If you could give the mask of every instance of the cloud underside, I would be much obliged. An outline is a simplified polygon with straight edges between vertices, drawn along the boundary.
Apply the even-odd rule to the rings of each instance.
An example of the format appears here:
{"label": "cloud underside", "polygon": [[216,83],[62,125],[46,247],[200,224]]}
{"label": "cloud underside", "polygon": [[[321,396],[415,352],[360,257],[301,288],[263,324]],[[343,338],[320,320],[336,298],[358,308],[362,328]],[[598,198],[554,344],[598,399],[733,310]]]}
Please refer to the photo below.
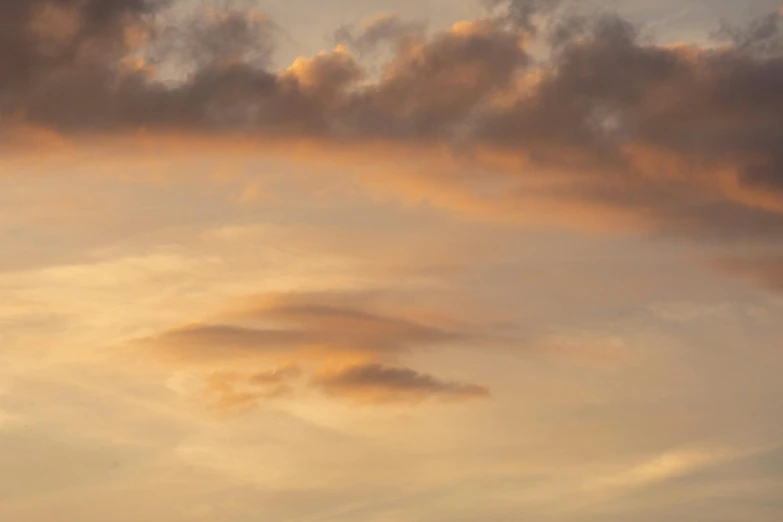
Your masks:
{"label": "cloud underside", "polygon": [[314,373],[304,380],[298,378],[305,373],[297,366],[288,366],[273,370],[253,373],[229,372],[215,372],[205,379],[205,398],[209,406],[218,411],[231,412],[251,409],[266,401],[301,396],[304,390],[309,389],[330,398],[366,405],[415,405],[426,401],[459,402],[488,397],[490,393],[488,387],[461,382],[445,380],[407,367],[372,363],[350,365]]}
{"label": "cloud underside", "polygon": [[[236,135],[291,143],[303,140],[345,150],[350,156],[373,155],[377,144],[412,157],[436,150],[448,174],[416,167],[406,188],[449,206],[510,219],[538,212],[554,218],[581,222],[587,216],[620,226],[702,237],[777,239],[783,226],[783,43],[779,12],[760,19],[747,28],[727,28],[725,43],[711,48],[646,43],[635,27],[616,15],[576,15],[567,8],[552,10],[558,2],[492,2],[484,17],[428,34],[421,25],[383,16],[358,27],[344,27],[336,34],[346,44],[299,60],[282,70],[270,68],[278,27],[261,12],[217,8],[185,19],[167,4],[150,0],[5,0],[0,7],[0,109],[4,142],[18,145],[42,131],[73,137],[135,134],[141,129],[163,135],[197,135],[215,140]],[[382,45],[393,51],[379,74],[372,74],[351,49],[364,56]],[[527,47],[534,38],[546,44],[550,57],[542,62],[531,57]],[[459,166],[470,164],[470,172],[461,174]]]}
{"label": "cloud underside", "polygon": [[[485,397],[490,393],[482,386],[445,380],[399,365],[399,359],[418,349],[443,348],[468,340],[468,335],[409,317],[371,312],[375,304],[366,295],[328,294],[273,295],[250,300],[241,307],[220,317],[221,323],[190,325],[137,341],[133,344],[162,361],[172,362],[179,367],[225,369],[212,372],[207,379],[205,389],[210,403],[219,410],[233,410],[255,406],[259,401],[289,397],[308,388],[329,397],[361,403],[385,404],[396,403],[418,403],[426,400],[459,401]],[[272,370],[249,372],[248,368],[267,368]]]}

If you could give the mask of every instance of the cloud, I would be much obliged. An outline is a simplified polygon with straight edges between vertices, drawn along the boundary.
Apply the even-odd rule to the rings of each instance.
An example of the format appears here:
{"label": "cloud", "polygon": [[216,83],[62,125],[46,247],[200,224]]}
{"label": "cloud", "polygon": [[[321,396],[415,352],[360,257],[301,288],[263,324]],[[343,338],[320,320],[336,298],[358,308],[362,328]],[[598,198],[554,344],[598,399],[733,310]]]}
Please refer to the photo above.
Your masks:
{"label": "cloud", "polygon": [[346,44],[362,53],[372,52],[383,43],[389,43],[399,46],[422,37],[425,31],[424,23],[406,21],[397,15],[387,13],[365,20],[360,26],[344,25],[335,32],[334,38],[337,43]]}
{"label": "cloud", "polygon": [[602,490],[615,494],[619,491],[637,488],[649,487],[656,484],[668,482],[697,472],[709,467],[718,465],[734,459],[739,456],[726,449],[712,448],[708,449],[671,451],[637,464],[616,474],[595,479],[583,485],[589,490]]}
{"label": "cloud", "polygon": [[169,60],[175,58],[180,64],[191,67],[193,72],[240,64],[256,68],[268,68],[276,46],[275,40],[278,30],[274,22],[261,12],[251,8],[246,10],[225,8],[200,11],[188,21],[180,21],[166,25],[155,40],[151,55],[159,61]]}
{"label": "cloud", "polygon": [[144,343],[152,346],[157,352],[166,351],[165,357],[171,356],[170,351],[175,352],[178,360],[181,356],[187,360],[206,361],[232,357],[262,356],[268,354],[292,351],[312,339],[304,333],[299,331],[252,328],[226,324],[195,324],[167,331],[149,339],[145,339]]}
{"label": "cloud", "polygon": [[411,318],[372,311],[374,304],[370,298],[359,295],[333,293],[275,295],[247,300],[240,309],[231,311],[219,323],[197,323],[166,331],[139,342],[162,358],[185,362],[213,362],[229,359],[262,358],[298,358],[319,360],[336,358],[363,359],[393,358],[418,347],[430,347],[465,341],[467,334]]}
{"label": "cloud", "polygon": [[774,57],[779,54],[783,41],[783,33],[780,29],[779,25],[783,10],[779,9],[754,20],[746,27],[732,25],[724,22],[717,36],[730,40],[733,45],[742,50],[749,51],[758,56]]}
{"label": "cloud", "polygon": [[466,400],[489,396],[488,388],[478,385],[442,380],[430,375],[421,373],[407,367],[390,367],[377,364],[368,364],[348,367],[339,371],[318,376],[315,381],[328,395],[348,398],[359,402],[368,403],[418,402],[428,399],[451,400]]}
{"label": "cloud", "polygon": [[[428,187],[437,205],[510,219],[535,215],[578,222],[583,214],[606,214],[605,222],[629,223],[648,232],[721,239],[745,237],[778,240],[783,222],[783,130],[783,50],[780,12],[773,13],[744,28],[732,28],[724,46],[657,45],[641,39],[639,29],[617,15],[576,16],[556,2],[532,1],[492,2],[484,17],[427,34],[390,15],[370,21],[361,31],[343,30],[342,38],[361,48],[405,37],[376,76],[343,46],[301,59],[279,72],[270,67],[277,27],[262,14],[234,9],[206,10],[189,23],[150,0],[75,1],[9,0],[0,9],[4,27],[2,49],[14,49],[0,60],[0,110],[4,117],[3,133],[11,143],[23,129],[41,129],[69,136],[135,133],[140,129],[156,132],[228,137],[239,134],[259,140],[294,142],[304,140],[382,162],[370,144],[385,143],[386,162],[393,165],[400,152],[415,159],[421,150],[450,150],[441,169],[470,168],[470,173],[444,177],[426,164],[411,168],[416,187]],[[547,59],[535,61],[527,44],[536,37],[552,45]],[[171,70],[187,71],[186,75],[171,79]]]}
{"label": "cloud", "polygon": [[506,9],[504,15],[524,31],[536,32],[538,28],[534,19],[535,16],[546,15],[563,3],[563,0],[483,0],[491,9],[500,10]]}
{"label": "cloud", "polygon": [[[179,369],[189,367],[197,373],[206,366],[213,371],[206,377],[205,392],[210,405],[220,411],[241,411],[255,406],[262,400],[284,397],[296,392],[299,375],[310,375],[311,387],[332,397],[381,403],[396,402],[417,402],[430,397],[442,399],[461,399],[486,395],[488,391],[482,387],[446,381],[405,368],[383,366],[386,362],[395,361],[414,351],[466,342],[470,337],[467,333],[448,329],[432,320],[416,319],[410,311],[398,310],[395,315],[386,310],[395,309],[373,294],[329,293],[257,296],[245,299],[236,307],[221,315],[223,322],[194,324],[171,330],[137,341],[136,345],[160,360],[173,362]],[[277,366],[271,370],[251,372],[247,368]]]}
{"label": "cloud", "polygon": [[[431,375],[418,372],[408,367],[387,366],[377,363],[344,366],[338,370],[323,369],[311,374],[308,382],[309,388],[330,398],[370,404],[417,403],[432,399],[451,402],[487,397],[490,390],[484,386],[443,380]],[[209,407],[219,412],[242,412],[257,407],[260,402],[289,397],[304,390],[299,386],[299,378],[304,372],[299,366],[289,365],[274,370],[252,373],[237,371],[212,372],[205,380],[204,392]]]}
{"label": "cloud", "polygon": [[[4,48],[22,50],[21,56],[8,56],[1,85],[7,113],[15,115],[16,122],[68,132],[133,131],[138,128],[201,131],[253,131],[329,137],[366,135],[386,136],[418,134],[458,120],[493,89],[505,84],[525,56],[515,31],[489,19],[463,23],[429,37],[420,36],[399,51],[386,66],[382,81],[355,89],[362,70],[351,55],[341,49],[298,60],[291,68],[275,73],[266,66],[274,49],[275,25],[260,14],[233,9],[205,10],[193,22],[167,15],[168,24],[160,23],[163,3],[140,0],[110,0],[104,3],[67,1],[55,4],[46,0],[14,1],[3,6],[3,19],[18,29],[6,38],[15,40]],[[361,46],[409,26],[391,17],[371,21],[357,41]],[[72,29],[55,38],[54,21],[38,22],[37,12],[54,10],[65,13],[46,18],[71,20]],[[172,82],[156,76],[156,71],[174,66],[190,72],[182,81]],[[42,50],[49,39],[56,59],[51,59]],[[23,29],[32,24],[42,27],[32,33]],[[448,92],[434,92],[448,85]]]}

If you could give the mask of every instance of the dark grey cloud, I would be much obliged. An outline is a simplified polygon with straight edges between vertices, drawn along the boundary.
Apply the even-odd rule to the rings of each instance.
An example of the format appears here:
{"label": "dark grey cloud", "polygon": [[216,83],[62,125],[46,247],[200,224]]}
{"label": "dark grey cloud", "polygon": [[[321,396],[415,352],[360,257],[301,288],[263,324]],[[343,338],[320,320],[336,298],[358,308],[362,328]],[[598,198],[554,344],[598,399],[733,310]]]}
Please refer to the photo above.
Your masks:
{"label": "dark grey cloud", "polygon": [[[727,44],[712,48],[656,45],[641,39],[638,28],[613,14],[575,17],[554,1],[494,1],[485,18],[429,34],[417,34],[415,26],[393,17],[380,18],[360,32],[343,31],[343,36],[360,47],[405,37],[376,78],[342,48],[298,61],[289,69],[275,72],[267,66],[274,49],[275,24],[257,13],[232,9],[207,12],[187,23],[162,13],[167,4],[150,0],[8,0],[0,6],[0,110],[6,135],[21,123],[72,133],[169,130],[203,133],[240,133],[278,138],[292,136],[359,146],[368,140],[421,145],[458,145],[461,155],[488,148],[525,159],[528,167],[512,172],[509,180],[562,179],[546,198],[596,204],[646,222],[653,231],[702,237],[751,237],[778,240],[783,230],[783,45],[780,11],[763,17],[747,27],[726,29]],[[540,64],[530,57],[523,43],[535,34],[552,44],[551,57]],[[519,201],[519,213],[524,213],[524,196],[510,184],[503,201]],[[159,71],[171,69],[188,72],[176,81],[166,80]],[[536,27],[541,16],[551,18],[545,27]]]}
{"label": "dark grey cloud", "polygon": [[196,12],[183,18],[176,18],[172,15],[160,18],[157,24],[155,37],[146,53],[153,63],[171,60],[180,65],[186,70],[197,71],[239,63],[258,69],[268,68],[276,46],[276,39],[280,31],[276,24],[263,13],[249,8],[241,9],[239,4],[227,4],[224,8]]}
{"label": "dark grey cloud", "polygon": [[[97,2],[80,3],[75,0],[12,1],[2,7],[3,22],[14,29],[0,43],[6,54],[0,65],[0,91],[4,113],[19,122],[74,132],[172,128],[193,132],[222,130],[263,132],[327,137],[344,134],[377,136],[440,133],[450,124],[458,123],[492,90],[506,83],[525,55],[517,45],[517,33],[487,20],[482,30],[467,34],[439,33],[430,38],[420,37],[416,46],[402,50],[389,62],[382,82],[356,89],[355,82],[362,77],[362,67],[345,53],[327,53],[300,62],[288,72],[273,72],[266,67],[274,48],[275,25],[255,12],[206,10],[197,17],[179,21],[174,15],[161,16],[165,4],[148,0],[109,0],[97,8]],[[391,17],[375,21],[356,37],[358,45],[370,45],[401,31],[413,32],[415,26]],[[163,81],[154,71],[171,68],[190,72],[182,82]],[[56,29],[66,19],[73,30]]]}
{"label": "dark grey cloud", "polygon": [[[572,186],[574,195],[648,215],[654,224],[672,231],[703,234],[779,235],[781,228],[781,156],[783,109],[783,59],[778,45],[776,54],[760,56],[740,46],[707,50],[690,47],[664,47],[641,42],[637,28],[617,16],[602,16],[561,41],[552,63],[545,65],[541,81],[533,95],[522,97],[515,105],[484,117],[476,139],[532,154],[538,164],[561,167],[578,176]],[[764,204],[728,192],[721,178],[728,167],[736,168],[737,192],[761,189],[772,193]],[[629,152],[632,147],[656,153],[647,158]],[[780,30],[780,14],[774,14],[775,32]]]}
{"label": "dark grey cloud", "polygon": [[757,56],[770,57],[779,56],[783,43],[783,32],[780,28],[780,10],[755,19],[747,26],[737,26],[728,22],[724,21],[716,36],[720,39],[728,39],[738,49],[751,52]]}
{"label": "dark grey cloud", "polygon": [[564,3],[564,0],[485,0],[485,3],[492,9],[496,9],[505,10],[504,16],[518,27],[525,31],[529,32],[536,33],[538,29],[534,17],[538,15],[547,15]]}
{"label": "dark grey cloud", "polygon": [[[103,92],[111,88],[113,81],[117,80],[116,65],[131,48],[133,37],[140,37],[151,28],[149,17],[164,5],[161,1],[149,0],[8,0],[0,3],[0,113],[5,118],[41,119],[45,123],[53,123],[57,115],[39,111],[39,116],[28,114],[37,108],[36,101],[44,90],[54,97],[57,83],[65,86],[72,82],[95,91]],[[68,103],[73,93],[65,89],[60,93],[63,103]],[[95,116],[88,111],[80,116],[87,122]]]}
{"label": "dark grey cloud", "polygon": [[349,398],[362,402],[382,403],[393,402],[416,402],[432,398],[447,400],[460,400],[487,397],[490,391],[485,387],[472,384],[442,380],[431,375],[420,373],[407,367],[389,367],[378,364],[369,364],[348,367],[332,374],[323,375],[317,378],[316,382],[327,394]]}

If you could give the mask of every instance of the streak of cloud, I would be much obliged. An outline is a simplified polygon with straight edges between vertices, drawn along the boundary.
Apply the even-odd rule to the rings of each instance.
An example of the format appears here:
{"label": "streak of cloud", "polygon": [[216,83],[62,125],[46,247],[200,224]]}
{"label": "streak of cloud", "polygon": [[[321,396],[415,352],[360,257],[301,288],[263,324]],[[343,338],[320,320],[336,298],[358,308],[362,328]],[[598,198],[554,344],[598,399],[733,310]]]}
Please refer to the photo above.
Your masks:
{"label": "streak of cloud", "polygon": [[431,398],[446,400],[464,400],[489,396],[489,389],[483,386],[442,380],[431,375],[420,373],[412,369],[403,367],[388,367],[377,364],[370,364],[344,368],[334,373],[318,376],[316,382],[327,394],[338,397],[345,397],[359,402],[375,404],[380,403],[409,402],[419,402]]}

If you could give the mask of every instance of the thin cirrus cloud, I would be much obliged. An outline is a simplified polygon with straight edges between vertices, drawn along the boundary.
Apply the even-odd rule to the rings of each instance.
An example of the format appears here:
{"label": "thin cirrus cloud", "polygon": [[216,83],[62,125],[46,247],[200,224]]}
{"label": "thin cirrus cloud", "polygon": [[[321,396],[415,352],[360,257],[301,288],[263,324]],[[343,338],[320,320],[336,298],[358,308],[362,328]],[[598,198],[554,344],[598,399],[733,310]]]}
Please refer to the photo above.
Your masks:
{"label": "thin cirrus cloud", "polygon": [[[59,2],[10,0],[2,5],[3,48],[16,50],[0,61],[4,139],[21,140],[33,128],[68,137],[124,135],[142,129],[162,135],[208,135],[212,140],[239,135],[258,142],[250,149],[263,154],[266,142],[315,144],[308,152],[319,156],[324,149],[344,150],[347,157],[377,156],[377,146],[385,151],[386,163],[393,165],[392,154],[414,158],[435,154],[444,170],[468,163],[483,170],[481,178],[444,176],[429,168],[410,168],[413,180],[399,190],[423,190],[449,208],[498,214],[507,220],[536,213],[578,222],[585,213],[606,214],[605,224],[625,222],[652,232],[709,238],[778,241],[783,220],[781,134],[783,78],[781,12],[770,13],[745,27],[727,27],[721,44],[708,48],[689,44],[667,45],[648,43],[634,25],[615,14],[579,12],[572,2],[490,1],[483,17],[427,34],[420,25],[389,16],[337,31],[345,45],[297,60],[289,67],[275,71],[269,66],[279,28],[261,13],[236,9],[210,10],[186,22],[162,3],[150,0]],[[379,45],[388,40],[394,51],[377,76],[351,52]],[[528,49],[534,39],[549,49],[542,61]],[[381,183],[391,188],[393,175],[381,175]]]}

